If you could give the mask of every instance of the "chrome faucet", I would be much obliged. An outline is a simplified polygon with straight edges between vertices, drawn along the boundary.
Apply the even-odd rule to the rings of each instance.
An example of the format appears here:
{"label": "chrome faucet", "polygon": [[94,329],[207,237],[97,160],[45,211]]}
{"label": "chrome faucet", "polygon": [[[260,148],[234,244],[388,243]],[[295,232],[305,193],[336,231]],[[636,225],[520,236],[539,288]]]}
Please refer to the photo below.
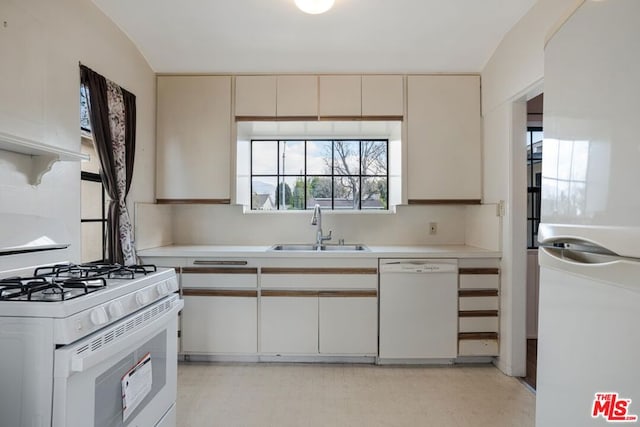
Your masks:
{"label": "chrome faucet", "polygon": [[323,242],[327,240],[331,240],[332,236],[332,231],[330,231],[328,235],[323,235],[322,226],[322,219],[321,208],[319,204],[315,204],[314,208],[313,217],[312,215],[311,225],[317,225],[316,238],[316,243],[319,247]]}

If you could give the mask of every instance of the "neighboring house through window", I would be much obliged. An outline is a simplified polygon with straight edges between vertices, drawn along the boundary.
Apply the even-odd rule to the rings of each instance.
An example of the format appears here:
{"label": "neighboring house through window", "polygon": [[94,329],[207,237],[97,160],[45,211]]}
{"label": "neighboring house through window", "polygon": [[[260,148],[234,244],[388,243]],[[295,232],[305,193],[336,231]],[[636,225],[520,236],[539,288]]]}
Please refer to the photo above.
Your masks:
{"label": "neighboring house through window", "polygon": [[389,206],[389,141],[385,139],[356,140],[352,139],[314,140],[281,140],[253,139],[251,143],[251,210],[300,210],[311,209],[317,204],[326,209],[341,210],[387,210]]}

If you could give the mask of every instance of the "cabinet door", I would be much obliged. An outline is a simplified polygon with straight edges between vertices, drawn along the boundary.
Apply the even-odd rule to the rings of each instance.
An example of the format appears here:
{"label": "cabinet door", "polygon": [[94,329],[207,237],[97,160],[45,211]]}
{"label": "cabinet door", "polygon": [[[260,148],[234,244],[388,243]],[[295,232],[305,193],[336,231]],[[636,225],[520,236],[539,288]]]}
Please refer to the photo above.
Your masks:
{"label": "cabinet door", "polygon": [[231,76],[159,76],[157,82],[158,97],[157,118],[157,145],[156,198],[161,199],[211,199],[228,201],[230,197],[231,93]]}
{"label": "cabinet door", "polygon": [[407,110],[408,132],[408,203],[424,201],[443,201],[479,202],[481,198],[481,128],[480,105],[480,76],[446,76],[435,75],[431,76],[408,76],[408,105]]}
{"label": "cabinet door", "polygon": [[360,117],[362,113],[361,104],[362,100],[361,91],[361,76],[349,75],[342,75],[338,76],[320,76],[319,81],[319,113],[321,117],[329,118],[334,117]]}
{"label": "cabinet door", "polygon": [[318,296],[295,296],[289,297],[265,296],[264,290],[261,299],[261,352],[273,354],[318,354]]}
{"label": "cabinet door", "polygon": [[276,76],[264,75],[260,76],[237,76],[235,79],[235,113],[236,117],[276,117]]}
{"label": "cabinet door", "polygon": [[285,117],[298,118],[308,118],[312,120],[317,119],[318,113],[318,77],[310,75],[286,75],[277,77],[277,116],[281,118]]}
{"label": "cabinet door", "polygon": [[257,350],[257,297],[203,296],[184,296],[184,306],[181,317],[181,325],[182,349],[183,353],[210,354],[230,353],[235,354],[255,354]]}
{"label": "cabinet door", "polygon": [[377,321],[378,317],[377,308],[377,299],[375,295],[371,297],[319,297],[319,351],[323,354],[377,355]]}
{"label": "cabinet door", "polygon": [[371,117],[402,118],[404,113],[403,78],[401,75],[362,75],[362,117]]}

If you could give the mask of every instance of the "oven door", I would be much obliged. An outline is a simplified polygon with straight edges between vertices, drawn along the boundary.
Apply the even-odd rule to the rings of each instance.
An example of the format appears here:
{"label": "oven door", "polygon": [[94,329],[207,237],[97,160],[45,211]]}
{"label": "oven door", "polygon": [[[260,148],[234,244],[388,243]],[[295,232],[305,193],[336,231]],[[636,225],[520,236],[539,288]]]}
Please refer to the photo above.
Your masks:
{"label": "oven door", "polygon": [[[114,324],[73,344],[55,350],[54,372],[53,427],[77,427],[91,425],[97,427],[141,426],[171,425],[167,420],[175,419],[175,408],[177,376],[177,314],[183,304],[176,294],[149,306]],[[142,396],[136,404],[123,411],[123,401],[122,380],[149,353],[150,367],[141,378],[145,378],[143,387],[138,382],[136,387],[144,391],[137,394]]]}

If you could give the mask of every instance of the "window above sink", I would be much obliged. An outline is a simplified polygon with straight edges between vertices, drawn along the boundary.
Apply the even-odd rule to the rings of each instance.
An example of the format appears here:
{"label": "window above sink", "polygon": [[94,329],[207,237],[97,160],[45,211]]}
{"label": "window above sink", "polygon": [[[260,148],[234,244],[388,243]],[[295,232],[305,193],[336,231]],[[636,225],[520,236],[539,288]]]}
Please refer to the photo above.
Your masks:
{"label": "window above sink", "polygon": [[401,122],[354,122],[350,121],[340,122],[300,122],[239,122],[237,134],[236,202],[245,206],[246,211],[292,212],[310,210],[318,203],[323,209],[344,212],[395,212],[395,206],[401,202]]}

